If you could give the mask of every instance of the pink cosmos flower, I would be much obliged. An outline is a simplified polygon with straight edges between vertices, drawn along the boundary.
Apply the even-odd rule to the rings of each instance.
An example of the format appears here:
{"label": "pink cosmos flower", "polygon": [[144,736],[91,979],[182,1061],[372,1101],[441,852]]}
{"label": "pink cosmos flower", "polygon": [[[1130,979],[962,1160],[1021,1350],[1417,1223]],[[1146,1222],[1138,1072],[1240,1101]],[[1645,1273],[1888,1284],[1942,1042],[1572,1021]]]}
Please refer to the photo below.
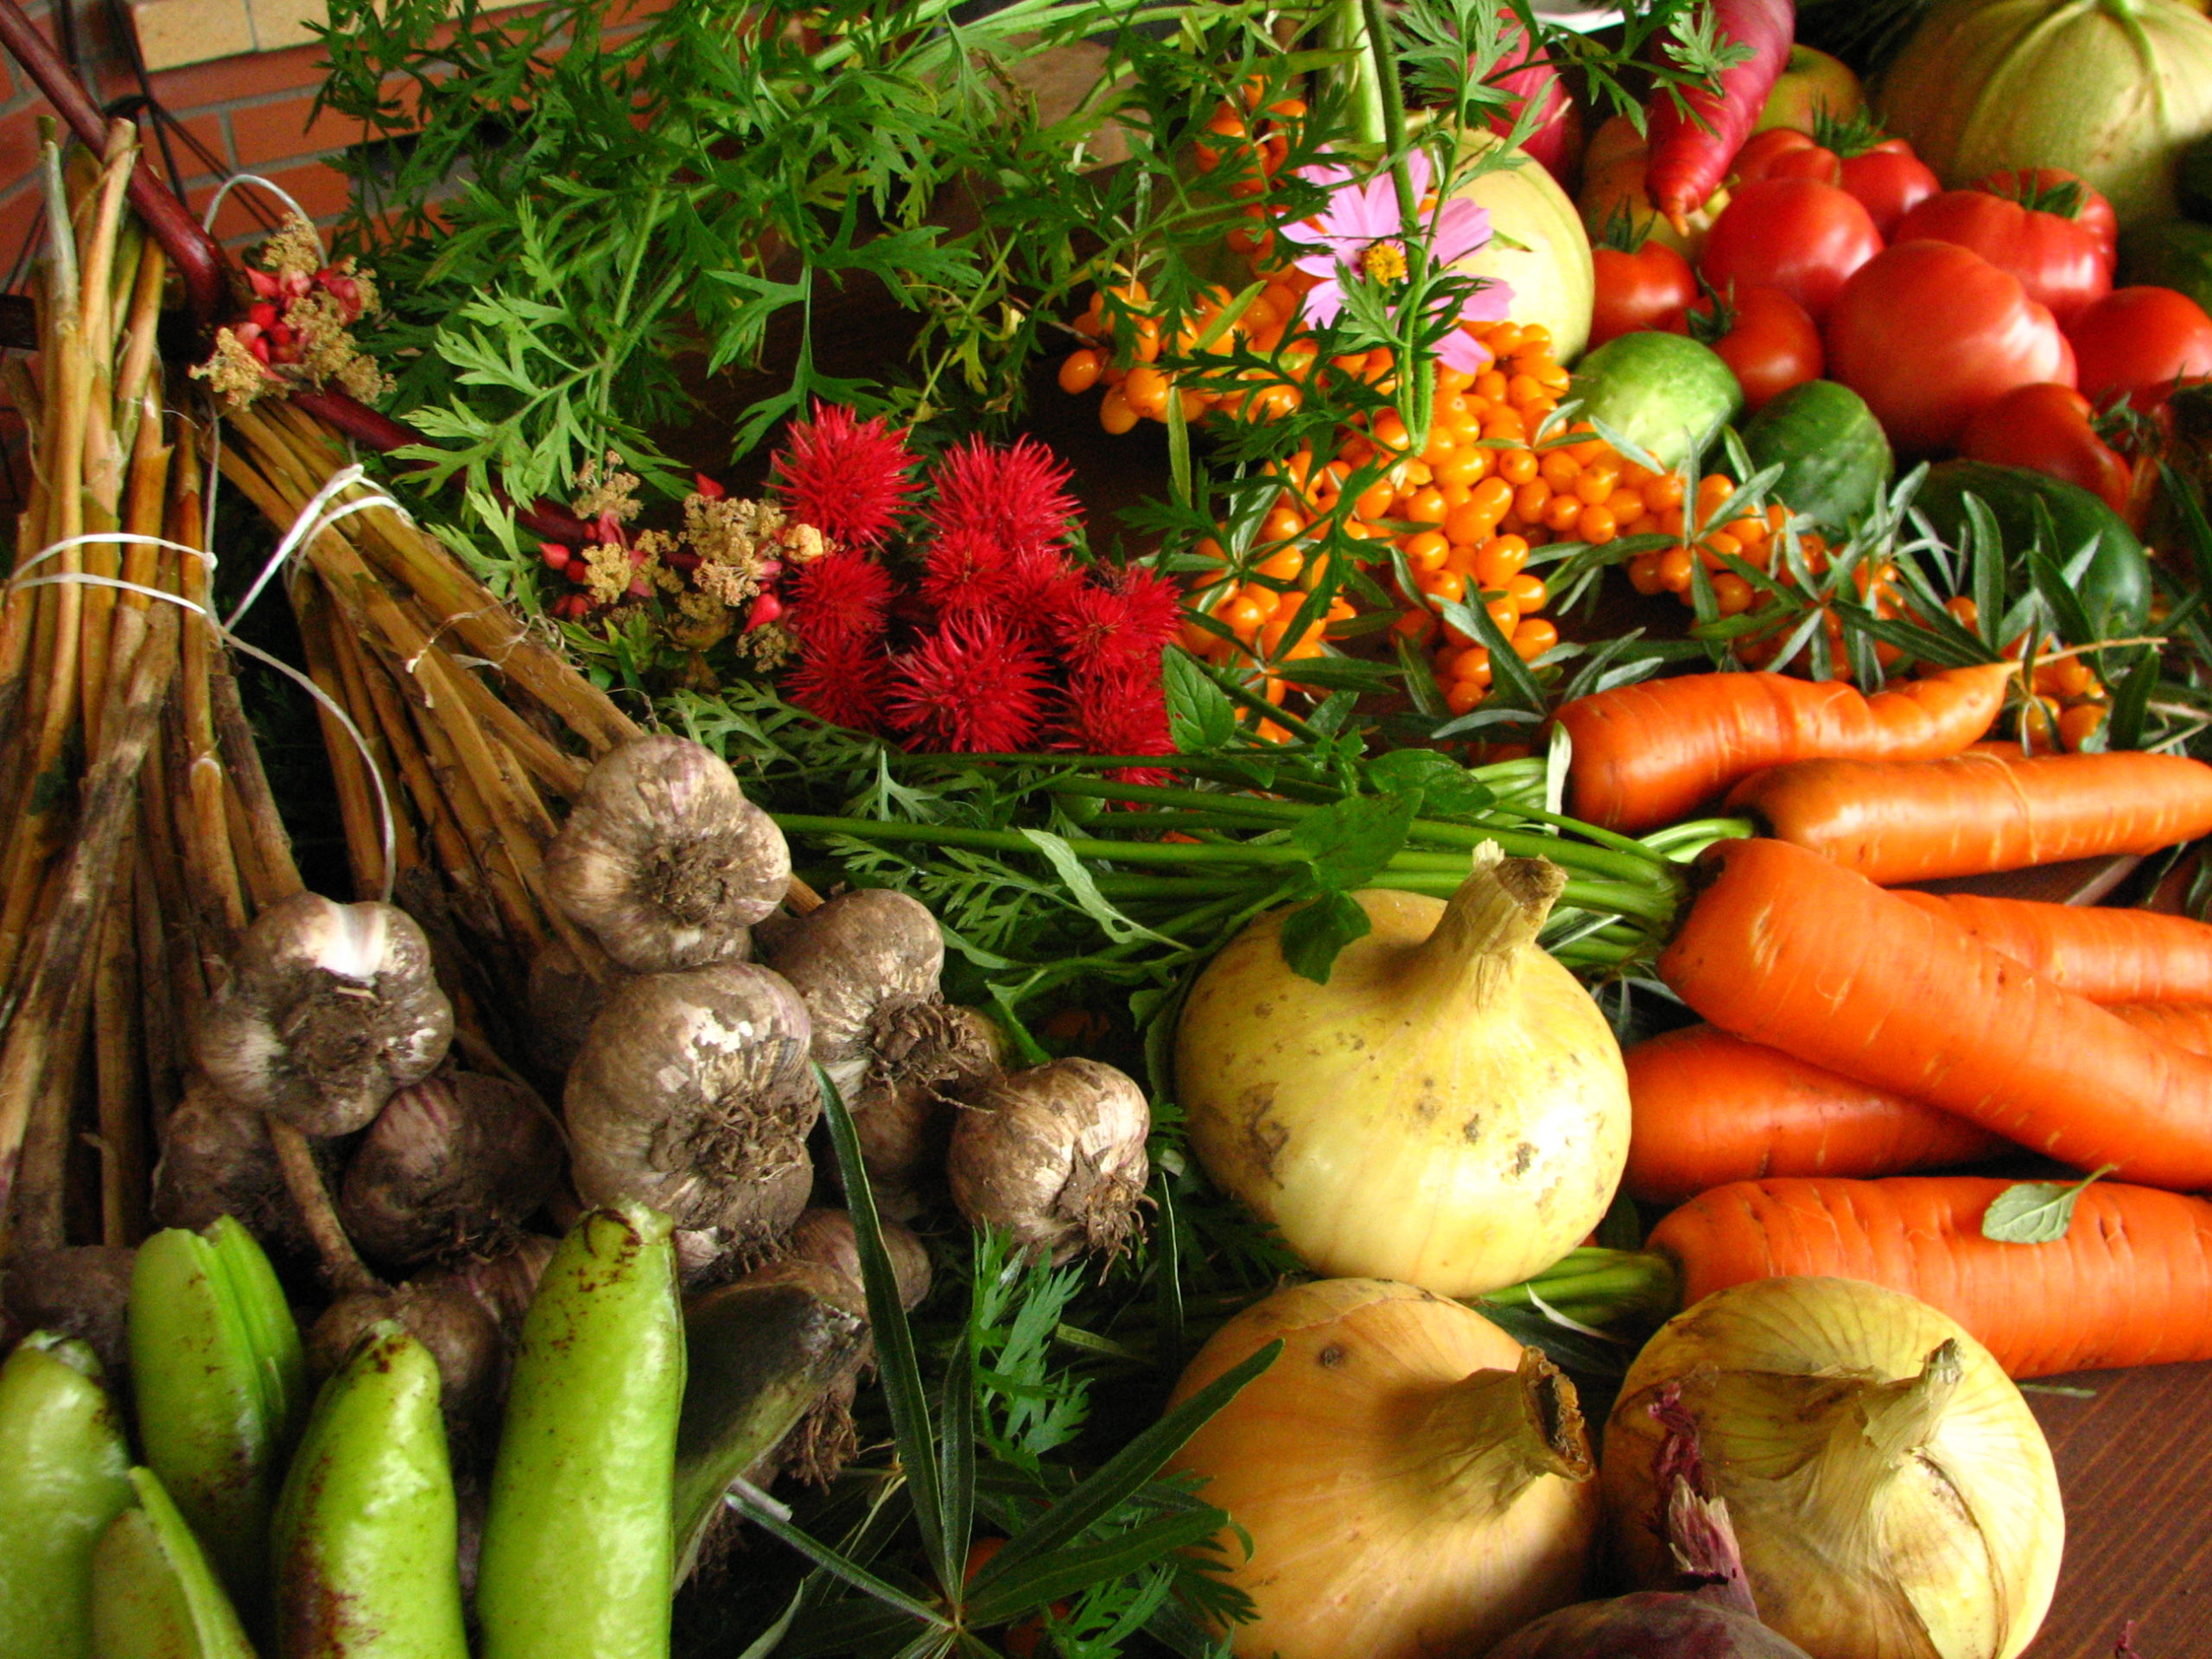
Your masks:
{"label": "pink cosmos flower", "polygon": [[[1306,316],[1318,327],[1332,322],[1343,310],[1345,283],[1363,280],[1396,285],[1409,273],[1407,243],[1427,236],[1430,258],[1446,268],[1486,245],[1492,233],[1487,210],[1460,197],[1445,201],[1431,225],[1427,214],[1410,221],[1402,216],[1394,178],[1386,168],[1362,185],[1348,169],[1334,165],[1302,169],[1299,176],[1314,184],[1335,188],[1329,204],[1319,215],[1281,227],[1282,236],[1313,250],[1294,262],[1298,269],[1323,280],[1306,297]],[[1454,321],[1460,323],[1503,320],[1513,296],[1509,284],[1493,281],[1462,301]],[[1462,328],[1453,328],[1434,347],[1439,360],[1461,372],[1478,372],[1490,362],[1490,353]],[[1415,199],[1427,198],[1433,181],[1433,168],[1426,153],[1415,149],[1406,162]]]}

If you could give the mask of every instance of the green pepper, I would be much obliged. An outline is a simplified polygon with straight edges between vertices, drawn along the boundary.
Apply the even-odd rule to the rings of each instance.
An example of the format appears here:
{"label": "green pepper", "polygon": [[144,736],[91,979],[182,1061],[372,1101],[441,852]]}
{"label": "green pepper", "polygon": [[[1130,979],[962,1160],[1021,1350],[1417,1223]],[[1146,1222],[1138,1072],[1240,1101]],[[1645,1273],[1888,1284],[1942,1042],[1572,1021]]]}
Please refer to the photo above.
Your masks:
{"label": "green pepper", "polygon": [[118,1515],[103,1534],[92,1554],[92,1653],[95,1659],[255,1659],[237,1614],[190,1526],[150,1470],[137,1467],[129,1473],[139,1504]]}
{"label": "green pepper", "polygon": [[132,1500],[128,1453],[112,1403],[100,1382],[99,1363],[85,1342],[35,1332],[0,1366],[0,1651],[13,1659],[84,1659],[91,1651],[92,1555],[102,1532]]}
{"label": "green pepper", "polygon": [[670,1218],[638,1205],[591,1211],[564,1237],[546,1268],[524,1320],[493,1477],[475,1599],[485,1659],[665,1659],[669,1648],[672,1572],[672,1488],[676,1430],[683,1389],[685,1358]]}
{"label": "green pepper", "polygon": [[157,1233],[138,1247],[129,1303],[129,1337],[139,1430],[148,1464],[196,1533],[238,1605],[258,1608],[264,1597],[269,1515],[286,1459],[298,1435],[307,1402],[304,1361],[298,1330],[264,1254],[240,1224],[225,1216],[200,1233],[175,1229]]}
{"label": "green pepper", "polygon": [[428,1349],[393,1321],[372,1325],[339,1371],[324,1384],[283,1481],[271,1526],[276,1653],[286,1659],[468,1659],[458,1568],[456,1502],[440,1402],[440,1370]]}

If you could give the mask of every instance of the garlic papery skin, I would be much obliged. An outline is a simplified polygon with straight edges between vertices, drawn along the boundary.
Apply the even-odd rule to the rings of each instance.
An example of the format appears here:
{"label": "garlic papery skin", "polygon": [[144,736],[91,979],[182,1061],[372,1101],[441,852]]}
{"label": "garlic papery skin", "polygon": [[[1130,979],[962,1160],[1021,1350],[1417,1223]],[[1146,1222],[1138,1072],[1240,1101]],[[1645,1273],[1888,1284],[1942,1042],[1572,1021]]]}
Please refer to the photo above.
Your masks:
{"label": "garlic papery skin", "polygon": [[677,1229],[708,1232],[709,1252],[763,1252],[798,1218],[812,1187],[805,1139],[820,1113],[820,1096],[808,1059],[809,1018],[796,993],[775,974],[751,963],[728,963],[678,973],[639,976],[617,985],[595,1018],[566,1080],[563,1099],[576,1192],[588,1205],[640,1203],[668,1215]]}
{"label": "garlic papery skin", "polygon": [[731,767],[701,745],[671,735],[648,735],[623,744],[594,764],[567,822],[546,849],[543,870],[549,895],[624,969],[639,973],[667,972],[747,957],[751,927],[771,915],[789,889],[789,848],[771,818],[746,798]]}
{"label": "garlic papery skin", "polygon": [[1664,1325],[1634,1361],[1606,1427],[1603,1462],[1610,1528],[1619,1558],[1640,1584],[1666,1585],[1669,1571],[1647,1525],[1656,1506],[1654,1466],[1665,1430],[1655,1411],[1684,1413],[1694,1426],[1713,1493],[1726,1502],[1763,1619],[1818,1659],[2014,1659],[2033,1638],[2054,1592],[2064,1534],[2060,1496],[2049,1446],[2020,1393],[1986,1351],[1946,1315],[1901,1293],[1850,1280],[1795,1276],[1752,1281],[1708,1296]]}
{"label": "garlic papery skin", "polygon": [[1457,1298],[1517,1282],[1556,1262],[1585,1237],[1609,1206],[1625,1164],[1630,1127],[1627,1082],[1618,1041],[1590,995],[1535,941],[1565,878],[1548,861],[1498,858],[1493,843],[1451,901],[1387,890],[1355,893],[1372,931],[1343,948],[1325,985],[1300,976],[1282,958],[1283,910],[1259,918],[1230,943],[1197,978],[1180,1017],[1174,1046],[1177,1086],[1194,1148],[1212,1179],[1275,1227],[1298,1257],[1319,1274],[1391,1278]]}
{"label": "garlic papery skin", "polygon": [[1017,1246],[1064,1262],[1088,1249],[1117,1253],[1133,1236],[1149,1173],[1146,1145],[1152,1122],[1142,1089],[1125,1073],[1103,1063],[1072,1056],[1027,1070],[998,1075],[962,1092],[947,1160],[947,1175],[954,1203],[971,1225],[1004,1230]]}
{"label": "garlic papery skin", "polygon": [[453,1033],[453,1007],[435,982],[429,940],[411,917],[391,906],[369,902],[346,906],[304,891],[269,907],[247,928],[230,961],[228,981],[205,1007],[193,1033],[193,1057],[210,1083],[231,1103],[274,1114],[310,1136],[335,1136],[363,1128],[396,1090],[424,1079],[444,1058]]}
{"label": "garlic papery skin", "polygon": [[1193,1435],[1167,1466],[1203,1478],[1198,1495],[1250,1534],[1251,1553],[1224,1539],[1225,1581],[1253,1598],[1258,1618],[1228,1632],[1238,1659],[1416,1659],[1481,1655],[1510,1631],[1580,1597],[1599,1520],[1599,1491],[1573,1388],[1549,1363],[1465,1307],[1408,1286],[1367,1279],[1313,1282],[1279,1291],[1233,1319],[1206,1344],[1179,1379],[1171,1403],[1179,1402],[1274,1339],[1284,1341],[1282,1354]]}

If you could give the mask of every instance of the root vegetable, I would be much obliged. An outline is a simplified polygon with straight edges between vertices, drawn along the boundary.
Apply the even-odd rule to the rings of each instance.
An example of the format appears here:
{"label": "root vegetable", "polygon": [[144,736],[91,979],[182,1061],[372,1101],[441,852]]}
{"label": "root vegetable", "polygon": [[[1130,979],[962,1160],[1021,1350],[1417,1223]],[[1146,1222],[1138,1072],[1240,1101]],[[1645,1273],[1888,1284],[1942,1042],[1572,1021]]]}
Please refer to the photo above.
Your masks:
{"label": "root vegetable", "polygon": [[493,1250],[546,1202],[561,1176],[563,1147],[550,1113],[528,1089],[493,1076],[461,1074],[429,1080],[394,1094],[366,1132],[347,1165],[339,1202],[339,1217],[355,1244],[371,1259],[403,1268]]}
{"label": "root vegetable", "polygon": [[778,975],[750,963],[724,963],[678,973],[642,976],[616,987],[594,1022],[567,1079],[564,1097],[575,1188],[587,1205],[634,1201],[668,1215],[679,1229],[711,1233],[721,1249],[761,1253],[788,1230],[804,1207],[812,1183],[805,1140],[820,1111],[819,1092],[808,1063],[809,1019],[798,995]]}
{"label": "root vegetable", "polygon": [[701,745],[671,735],[650,735],[621,745],[594,765],[568,820],[545,850],[544,879],[549,894],[569,918],[588,930],[616,963],[632,972],[659,973],[744,959],[750,950],[749,929],[772,913],[790,886],[790,853],[779,830],[744,793],[729,766]]}
{"label": "root vegetable", "polygon": [[150,1214],[156,1224],[198,1231],[224,1215],[232,1215],[281,1258],[302,1257],[313,1250],[309,1235],[291,1197],[264,1114],[232,1104],[202,1080],[194,1080],[162,1127],[162,1149],[153,1175]]}
{"label": "root vegetable", "polygon": [[[791,1231],[785,1260],[822,1266],[840,1275],[858,1296],[863,1294],[864,1281],[850,1214],[836,1208],[814,1207],[804,1212]],[[926,1295],[932,1278],[929,1256],[919,1238],[912,1230],[895,1223],[883,1223],[880,1229],[899,1288],[901,1304],[911,1312]]]}
{"label": "root vegetable", "polygon": [[442,1379],[442,1402],[450,1435],[458,1444],[471,1445],[496,1403],[507,1369],[508,1349],[492,1318],[463,1290],[451,1283],[427,1282],[402,1284],[389,1291],[357,1293],[335,1300],[310,1329],[305,1341],[309,1375],[321,1380],[339,1373],[355,1348],[379,1323],[394,1322],[430,1352]]}
{"label": "root vegetable", "polygon": [[1207,1343],[1178,1382],[1170,1404],[1178,1403],[1278,1338],[1286,1344],[1278,1359],[1192,1435],[1167,1466],[1201,1479],[1204,1501],[1225,1510],[1250,1537],[1250,1552],[1230,1543],[1224,1581],[1254,1599],[1258,1618],[1227,1633],[1238,1659],[1414,1659],[1473,1653],[1580,1594],[1599,1518],[1599,1490],[1573,1386],[1547,1361],[1463,1306],[1399,1283],[1344,1279],[1282,1289],[1236,1317]]}
{"label": "root vegetable", "polygon": [[98,1359],[99,1367],[112,1386],[121,1388],[128,1376],[127,1306],[135,1252],[122,1247],[77,1246],[16,1254],[6,1262],[4,1283],[0,1285],[7,1315],[20,1330],[49,1332],[85,1341]]}
{"label": "root vegetable", "polygon": [[433,978],[429,942],[413,919],[392,906],[373,903],[343,905],[303,892],[264,910],[248,929],[232,959],[230,981],[208,1003],[193,1036],[193,1055],[211,1082],[231,1103],[271,1113],[310,1135],[335,1136],[364,1128],[394,1091],[426,1077],[443,1058],[454,1032],[452,1007]]}
{"label": "root vegetable", "polygon": [[983,1014],[945,1002],[938,991],[944,950],[942,929],[926,908],[906,894],[886,889],[860,889],[838,895],[804,916],[780,925],[763,948],[768,965],[790,982],[807,1005],[811,1024],[811,1051],[852,1111],[880,1211],[901,1218],[917,1213],[943,1167],[953,1124],[947,1094],[994,1075],[1003,1058],[997,1029]]}
{"label": "root vegetable", "polygon": [[1948,1315],[1898,1292],[1844,1278],[1782,1278],[1740,1285],[1709,1296],[1664,1325],[1632,1363],[1606,1427],[1602,1464],[1612,1541],[1634,1582],[1656,1586],[1670,1580],[1652,1524],[1670,1465],[1662,1448],[1670,1421],[1694,1424],[1713,1494],[1727,1503],[1755,1599],[1770,1625],[1821,1659],[2014,1659],[2031,1641],[2055,1590],[2063,1528],[2053,1459],[2032,1413],[1989,1354]]}
{"label": "root vegetable", "polygon": [[421,1275],[413,1283],[442,1287],[451,1285],[465,1292],[494,1323],[510,1344],[518,1334],[544,1268],[558,1241],[537,1233],[518,1235],[497,1255],[465,1262],[446,1270]]}
{"label": "root vegetable", "polygon": [[1343,949],[1325,986],[1295,973],[1282,957],[1283,911],[1261,917],[1214,957],[1193,986],[1176,1032],[1176,1082],[1195,1148],[1212,1179],[1278,1228],[1292,1249],[1316,1273],[1389,1277],[1451,1296],[1475,1295],[1518,1281],[1563,1257],[1604,1215],[1622,1175],[1630,1135],[1629,1094],[1618,1044],[1590,995],[1535,941],[1565,878],[1548,860],[1498,858],[1493,843],[1450,902],[1389,890],[1355,893],[1372,930]]}
{"label": "root vegetable", "polygon": [[611,987],[613,972],[595,976],[566,944],[556,939],[541,948],[531,959],[526,990],[529,1024],[528,1040],[532,1058],[554,1077],[565,1074]]}
{"label": "root vegetable", "polygon": [[1146,1144],[1150,1127],[1149,1106],[1135,1081],[1109,1065],[1083,1058],[1065,1058],[1029,1070],[1001,1075],[963,1094],[947,1165],[951,1192],[958,1210],[973,1225],[1003,1228],[1019,1248],[1048,1254],[1058,1262],[1085,1251],[1118,1252],[1131,1238],[1148,1175]]}

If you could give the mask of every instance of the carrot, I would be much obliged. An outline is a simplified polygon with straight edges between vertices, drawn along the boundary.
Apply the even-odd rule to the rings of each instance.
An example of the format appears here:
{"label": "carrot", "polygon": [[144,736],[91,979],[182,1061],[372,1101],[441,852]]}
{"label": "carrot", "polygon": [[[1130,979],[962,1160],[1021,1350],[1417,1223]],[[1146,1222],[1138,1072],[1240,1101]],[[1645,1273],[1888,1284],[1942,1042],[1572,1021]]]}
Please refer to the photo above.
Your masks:
{"label": "carrot", "polygon": [[1789,1179],[1738,1182],[1707,1192],[1662,1220],[1648,1242],[1680,1264],[1684,1306],[1726,1286],[1774,1275],[1832,1275],[1867,1281],[1906,1292],[1949,1314],[1988,1348],[2011,1376],[2025,1378],[2076,1370],[2212,1358],[2212,1202],[2143,1187],[2098,1181],[2082,1192],[2065,1238],[2044,1244],[2004,1243],[1980,1236],[1982,1214],[2009,1183],[1994,1178],[1899,1177],[1877,1181]]}
{"label": "carrot", "polygon": [[1631,1138],[1623,1188],[1638,1200],[1674,1205],[1726,1182],[1769,1176],[1874,1176],[1974,1161],[2007,1150],[2003,1139],[1954,1115],[1706,1026],[1694,1026],[1633,1045],[1624,1053],[1631,1104]]}
{"label": "carrot", "polygon": [[2190,1053],[2212,1057],[2212,1002],[2149,1002],[2111,1005],[2110,1011],[2134,1028]]}
{"label": "carrot", "polygon": [[2187,918],[2145,910],[2058,904],[1962,894],[1942,895],[1900,891],[1898,897],[1953,921],[1987,945],[2044,978],[2094,1002],[2212,1002],[2212,927]]}
{"label": "carrot", "polygon": [[1682,88],[1680,99],[1662,94],[1649,112],[1649,154],[1645,188],[1653,204],[1677,225],[1707,200],[1722,181],[1738,149],[1751,132],[1789,56],[1794,35],[1794,5],[1790,0],[1712,0],[1713,30],[1722,42],[1739,42],[1751,47],[1751,57],[1721,72],[1717,92],[1702,85]]}
{"label": "carrot", "polygon": [[1755,772],[1788,761],[1827,757],[1923,759],[1953,754],[1980,736],[1999,713],[2016,664],[1990,664],[1948,671],[1866,697],[1845,682],[1814,682],[1765,672],[1689,675],[1617,687],[1564,703],[1555,717],[1573,743],[1568,775],[1575,817],[1635,835],[1675,821]]}
{"label": "carrot", "polygon": [[2036,976],[1948,921],[1808,851],[1773,840],[1719,842],[1700,856],[1705,887],[1658,962],[1659,976],[1698,1014],[1720,1027],[1841,1073],[1954,1112],[2018,1143],[2084,1169],[2111,1163],[2122,1178],[2186,1191],[2212,1185],[2212,1062],[2138,1031],[2111,1013]]}
{"label": "carrot", "polygon": [[2001,872],[2110,854],[2152,852],[2212,832],[2212,766],[2178,755],[2107,752],[2002,759],[1983,753],[1923,760],[1819,760],[1778,766],[1743,781],[1729,796],[1728,807],[1757,815],[1776,837],[1812,850],[1882,885]]}

